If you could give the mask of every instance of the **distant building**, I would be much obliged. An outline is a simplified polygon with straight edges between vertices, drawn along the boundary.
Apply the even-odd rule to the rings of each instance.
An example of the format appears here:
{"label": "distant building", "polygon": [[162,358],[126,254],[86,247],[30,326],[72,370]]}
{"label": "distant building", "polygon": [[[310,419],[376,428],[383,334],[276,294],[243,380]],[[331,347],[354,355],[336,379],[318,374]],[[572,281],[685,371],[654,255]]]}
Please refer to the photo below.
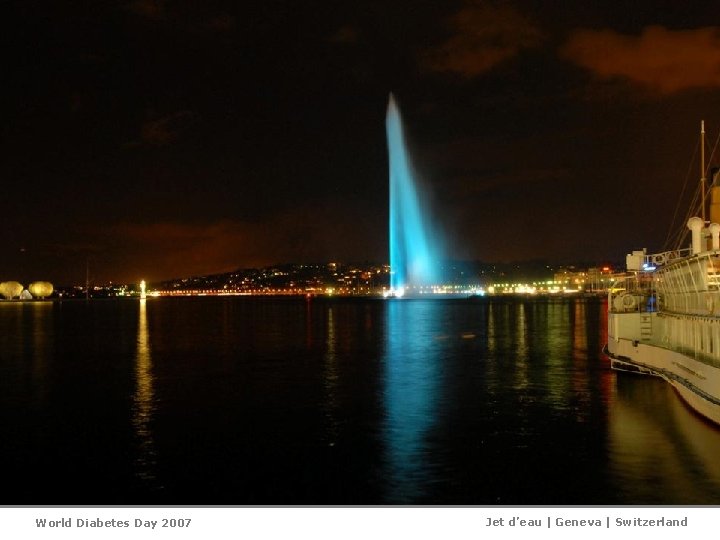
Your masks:
{"label": "distant building", "polygon": [[585,290],[585,286],[587,281],[587,271],[578,271],[573,267],[559,269],[554,275],[553,280],[556,286],[563,290],[569,289],[576,290]]}
{"label": "distant building", "polygon": [[554,280],[556,285],[563,289],[573,289],[581,291],[606,291],[614,280],[614,275],[611,267],[605,266],[603,267],[592,267],[585,270],[578,270],[574,267],[563,268],[557,271],[554,275]]}

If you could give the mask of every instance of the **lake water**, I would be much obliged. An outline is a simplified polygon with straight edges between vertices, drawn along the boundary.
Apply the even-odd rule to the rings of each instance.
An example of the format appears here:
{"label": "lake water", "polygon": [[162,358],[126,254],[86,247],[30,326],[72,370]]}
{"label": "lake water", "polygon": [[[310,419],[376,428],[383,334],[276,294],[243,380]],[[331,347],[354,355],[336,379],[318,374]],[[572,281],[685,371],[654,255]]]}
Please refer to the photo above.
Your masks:
{"label": "lake water", "polygon": [[601,350],[606,338],[606,302],[601,299],[499,299],[411,300],[203,297],[18,303],[0,302],[0,462],[2,466],[2,504],[181,504],[194,505],[405,504],[542,505],[720,504],[720,430],[691,413],[663,380],[612,372]]}

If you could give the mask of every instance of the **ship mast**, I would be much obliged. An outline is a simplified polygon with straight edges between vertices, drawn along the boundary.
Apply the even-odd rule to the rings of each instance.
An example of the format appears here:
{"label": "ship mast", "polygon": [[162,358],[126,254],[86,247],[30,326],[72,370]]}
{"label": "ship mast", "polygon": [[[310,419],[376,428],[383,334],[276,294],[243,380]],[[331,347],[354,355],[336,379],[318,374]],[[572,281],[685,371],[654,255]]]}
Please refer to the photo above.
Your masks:
{"label": "ship mast", "polygon": [[702,208],[701,210],[703,225],[707,224],[706,217],[706,188],[705,165],[705,134],[704,119],[701,123],[701,182]]}

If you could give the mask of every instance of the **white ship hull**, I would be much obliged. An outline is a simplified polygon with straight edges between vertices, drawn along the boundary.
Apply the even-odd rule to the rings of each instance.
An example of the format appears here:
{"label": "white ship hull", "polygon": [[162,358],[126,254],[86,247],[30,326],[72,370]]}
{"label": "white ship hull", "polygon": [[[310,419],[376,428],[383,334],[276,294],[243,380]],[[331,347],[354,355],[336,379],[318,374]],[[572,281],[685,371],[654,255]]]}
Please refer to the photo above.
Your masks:
{"label": "white ship hull", "polygon": [[607,353],[613,369],[657,376],[662,378],[672,385],[683,400],[698,413],[720,425],[720,362],[715,361],[706,354],[700,354],[696,351],[686,353],[676,342],[678,331],[690,329],[696,333],[691,339],[703,334],[710,336],[720,330],[717,318],[689,318],[669,316],[655,313],[635,313],[609,313]]}

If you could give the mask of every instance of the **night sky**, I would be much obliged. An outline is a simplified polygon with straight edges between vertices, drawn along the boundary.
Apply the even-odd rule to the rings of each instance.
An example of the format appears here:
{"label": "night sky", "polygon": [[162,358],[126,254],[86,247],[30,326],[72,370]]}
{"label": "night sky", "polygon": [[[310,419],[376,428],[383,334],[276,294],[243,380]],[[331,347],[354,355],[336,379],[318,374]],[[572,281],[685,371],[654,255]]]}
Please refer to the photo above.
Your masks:
{"label": "night sky", "polygon": [[400,106],[415,163],[430,193],[433,218],[446,233],[452,258],[503,262],[542,258],[554,263],[616,261],[631,249],[662,250],[688,172],[691,192],[700,177],[694,158],[701,119],[706,121],[710,147],[720,133],[720,9],[717,2],[475,1],[260,1],[254,3],[204,0],[60,1],[3,3],[2,210],[0,280],[48,279],[57,284],[84,283],[87,261],[94,281],[132,282],[173,278],[284,262],[387,261],[388,171],[384,119],[390,91]]}

